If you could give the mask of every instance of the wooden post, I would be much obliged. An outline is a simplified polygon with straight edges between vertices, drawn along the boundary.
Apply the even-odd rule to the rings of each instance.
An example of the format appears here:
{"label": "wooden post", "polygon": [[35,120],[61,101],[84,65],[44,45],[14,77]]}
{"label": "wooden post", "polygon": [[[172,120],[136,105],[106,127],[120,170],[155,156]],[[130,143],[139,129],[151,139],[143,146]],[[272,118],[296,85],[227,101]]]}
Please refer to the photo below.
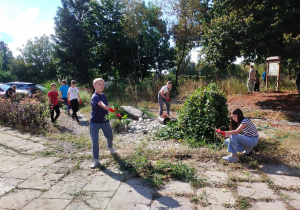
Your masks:
{"label": "wooden post", "polygon": [[269,83],[268,79],[269,75],[268,77],[269,71],[269,63],[267,60],[267,65],[266,78],[266,90],[268,90],[268,81]]}
{"label": "wooden post", "polygon": [[275,90],[279,91],[280,75],[280,61],[278,61],[278,69],[277,82],[277,89]]}

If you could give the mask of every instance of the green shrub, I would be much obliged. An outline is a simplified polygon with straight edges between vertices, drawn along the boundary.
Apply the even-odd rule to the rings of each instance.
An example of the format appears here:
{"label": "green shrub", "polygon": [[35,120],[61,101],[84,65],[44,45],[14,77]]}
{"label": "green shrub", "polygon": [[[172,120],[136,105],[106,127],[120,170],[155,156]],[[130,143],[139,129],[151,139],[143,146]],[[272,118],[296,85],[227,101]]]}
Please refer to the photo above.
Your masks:
{"label": "green shrub", "polygon": [[47,118],[49,118],[49,110],[47,105],[43,104],[35,98],[29,99],[31,98],[24,98],[19,101],[12,101],[9,99],[5,100],[5,99],[0,100],[0,122],[7,126],[15,127],[21,129],[27,130],[33,127],[36,128],[44,126],[47,121]]}
{"label": "green shrub", "polygon": [[80,92],[79,92],[81,100],[82,100],[82,105],[81,103],[80,107],[90,106],[91,101],[91,97],[92,95],[89,91],[85,90],[82,90],[80,87]]}
{"label": "green shrub", "polygon": [[203,88],[196,89],[192,95],[188,98],[183,107],[179,112],[179,116],[176,123],[171,123],[160,131],[158,135],[162,137],[169,137],[177,139],[181,138],[187,140],[188,143],[193,146],[202,145],[209,143],[216,143],[215,132],[215,128],[228,129],[229,120],[228,115],[227,100],[225,96],[215,84],[211,84]]}

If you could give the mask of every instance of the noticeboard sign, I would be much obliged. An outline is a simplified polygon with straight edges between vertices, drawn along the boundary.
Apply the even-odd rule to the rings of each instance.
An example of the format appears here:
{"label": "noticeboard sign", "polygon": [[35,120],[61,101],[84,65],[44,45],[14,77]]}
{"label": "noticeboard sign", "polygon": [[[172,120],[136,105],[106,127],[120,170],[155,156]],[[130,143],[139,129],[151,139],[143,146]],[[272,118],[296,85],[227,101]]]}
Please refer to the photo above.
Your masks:
{"label": "noticeboard sign", "polygon": [[279,63],[277,62],[270,62],[269,65],[269,73],[267,73],[271,76],[277,76],[279,71]]}

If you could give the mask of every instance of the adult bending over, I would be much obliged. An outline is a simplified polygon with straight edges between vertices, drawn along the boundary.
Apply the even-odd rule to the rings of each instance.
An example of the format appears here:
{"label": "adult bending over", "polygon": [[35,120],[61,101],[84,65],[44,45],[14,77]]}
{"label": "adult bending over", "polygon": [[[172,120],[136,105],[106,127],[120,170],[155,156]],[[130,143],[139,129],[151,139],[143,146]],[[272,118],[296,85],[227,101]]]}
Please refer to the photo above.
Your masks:
{"label": "adult bending over", "polygon": [[[251,153],[252,149],[258,144],[258,134],[257,130],[255,126],[249,119],[244,117],[242,112],[240,109],[236,109],[232,112],[231,117],[231,130],[229,131],[221,131],[220,129],[216,129],[216,133],[220,133],[225,137],[231,137],[227,139],[226,138],[225,143],[228,147],[228,152],[233,153],[229,155],[224,157],[223,156],[223,160],[230,162],[237,162],[238,159],[237,152],[242,152],[243,150],[243,154],[247,155]],[[239,134],[239,133],[243,132],[243,135]]]}
{"label": "adult bending over", "polygon": [[158,94],[158,102],[160,107],[159,116],[162,116],[163,112],[163,103],[165,103],[167,107],[167,114],[170,115],[169,113],[170,109],[170,102],[169,93],[172,86],[172,82],[168,80],[167,85],[166,85],[162,87]]}

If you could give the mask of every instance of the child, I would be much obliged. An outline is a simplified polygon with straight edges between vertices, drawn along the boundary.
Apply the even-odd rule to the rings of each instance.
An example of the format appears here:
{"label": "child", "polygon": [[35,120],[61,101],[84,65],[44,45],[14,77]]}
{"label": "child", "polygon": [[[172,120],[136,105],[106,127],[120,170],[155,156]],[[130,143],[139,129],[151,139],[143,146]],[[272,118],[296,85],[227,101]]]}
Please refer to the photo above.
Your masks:
{"label": "child", "polygon": [[[68,100],[68,104],[71,105],[72,111],[72,118],[79,122],[78,115],[77,117],[77,112],[79,109],[79,104],[80,103],[81,104],[82,102],[80,98],[79,91],[77,87],[76,86],[76,81],[74,80],[71,81],[71,86],[68,90],[68,95],[67,93]],[[78,104],[78,99],[79,101],[79,102]]]}
{"label": "child", "polygon": [[168,80],[167,85],[166,85],[162,87],[158,94],[158,102],[160,107],[159,116],[162,116],[163,112],[163,103],[164,101],[167,107],[167,114],[170,115],[169,113],[170,109],[170,102],[169,93],[172,86],[172,82]]}
{"label": "child", "polygon": [[92,95],[91,102],[92,109],[90,121],[90,132],[92,143],[92,150],[94,162],[91,166],[92,169],[97,167],[100,166],[99,159],[99,131],[101,128],[107,141],[107,146],[112,155],[116,153],[112,143],[113,143],[113,138],[112,131],[109,120],[105,118],[109,111],[110,112],[115,112],[115,109],[110,108],[108,105],[106,97],[104,93],[103,92],[105,85],[104,81],[102,78],[98,78],[93,81],[93,85],[95,89],[95,93]]}
{"label": "child", "polygon": [[[228,147],[228,152],[230,152],[233,154],[223,157],[223,160],[230,162],[237,162],[238,158],[237,154],[238,150],[240,152],[244,151],[243,154],[247,155],[251,153],[252,149],[258,144],[258,134],[257,130],[255,126],[249,119],[244,117],[242,112],[240,109],[236,109],[232,112],[231,117],[231,131],[221,131],[220,129],[216,129],[216,133],[220,133],[225,137],[231,137],[227,139],[226,138],[225,143]],[[238,133],[243,132],[243,135],[242,135]]]}
{"label": "child", "polygon": [[[50,111],[51,119],[52,123],[55,123],[60,114],[60,111],[58,103],[58,92],[56,90],[56,84],[54,83],[51,84],[51,89],[48,93],[48,102],[50,107]],[[54,116],[54,110],[56,113],[55,119]]]}
{"label": "child", "polygon": [[11,86],[11,87],[7,89],[5,93],[5,98],[7,99],[16,97],[15,96],[16,90],[16,86],[14,85]]}
{"label": "child", "polygon": [[70,86],[66,85],[66,80],[62,80],[61,83],[61,87],[59,89],[60,93],[60,97],[63,101],[65,106],[66,106],[66,109],[68,113],[68,115],[70,114],[69,110],[68,97],[68,91],[69,87]]}

